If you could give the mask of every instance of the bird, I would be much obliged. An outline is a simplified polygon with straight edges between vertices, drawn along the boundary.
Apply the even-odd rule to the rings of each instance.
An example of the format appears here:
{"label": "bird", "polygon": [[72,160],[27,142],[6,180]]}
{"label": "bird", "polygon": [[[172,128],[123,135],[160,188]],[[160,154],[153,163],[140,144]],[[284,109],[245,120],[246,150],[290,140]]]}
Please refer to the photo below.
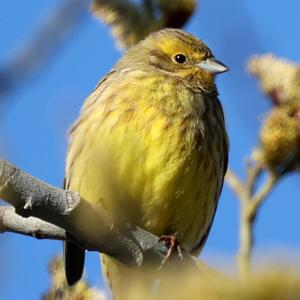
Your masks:
{"label": "bird", "polygon": [[[143,40],[130,48],[103,79],[99,83],[83,105],[78,118],[69,132],[69,145],[66,159],[65,188],[78,192],[87,201],[98,204],[109,213],[115,222],[127,222],[140,227],[158,236],[174,236],[181,248],[194,255],[199,254],[206,241],[212,225],[227,168],[229,144],[222,107],[215,82],[216,75],[228,71],[227,67],[215,58],[212,52],[206,44],[195,36],[180,29],[163,29],[149,35]],[[125,299],[126,289],[130,287],[129,268],[113,258],[102,254],[103,274],[115,297]],[[85,250],[68,240],[64,245],[66,278],[69,285],[75,284],[81,277],[83,273]]]}

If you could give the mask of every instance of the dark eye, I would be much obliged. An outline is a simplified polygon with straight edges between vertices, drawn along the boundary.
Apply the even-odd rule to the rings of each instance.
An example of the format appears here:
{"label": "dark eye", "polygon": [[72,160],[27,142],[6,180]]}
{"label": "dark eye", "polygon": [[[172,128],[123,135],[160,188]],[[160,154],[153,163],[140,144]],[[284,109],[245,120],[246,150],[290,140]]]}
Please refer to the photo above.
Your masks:
{"label": "dark eye", "polygon": [[185,63],[186,59],[186,56],[183,54],[176,54],[174,58],[176,62],[181,64]]}

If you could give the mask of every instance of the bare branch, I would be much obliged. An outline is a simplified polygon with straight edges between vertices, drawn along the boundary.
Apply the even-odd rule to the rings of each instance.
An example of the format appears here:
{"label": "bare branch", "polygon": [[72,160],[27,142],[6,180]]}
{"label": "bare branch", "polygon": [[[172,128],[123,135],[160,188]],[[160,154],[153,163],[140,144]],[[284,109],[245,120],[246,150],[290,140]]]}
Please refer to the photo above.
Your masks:
{"label": "bare branch", "polygon": [[265,183],[255,195],[253,195],[249,209],[249,211],[250,217],[256,214],[256,213],[259,208],[259,207],[267,197],[272,191],[276,185],[276,184],[279,179],[279,177],[274,173],[270,173],[268,178],[266,182]]}
{"label": "bare branch", "polygon": [[254,192],[255,186],[263,170],[261,163],[255,163],[253,167],[253,165],[248,165],[247,172],[247,191],[249,195],[249,198]]}
{"label": "bare branch", "polygon": [[247,195],[244,184],[240,179],[234,172],[232,169],[228,168],[225,178],[225,179],[227,183],[231,188],[236,195],[239,200],[244,202],[245,201],[247,200]]}
{"label": "bare branch", "polygon": [[38,239],[46,239],[63,240],[67,240],[67,238],[64,230],[54,225],[33,217],[25,218],[15,213],[15,208],[8,206],[0,206],[0,232],[2,233],[7,232],[11,232],[25,235],[37,238]]}
{"label": "bare branch", "polygon": [[239,274],[242,279],[248,279],[250,274],[250,265],[254,239],[253,236],[253,225],[254,219],[249,217],[247,213],[247,208],[250,202],[244,202],[245,204],[244,206],[241,202],[240,211],[240,218],[239,237],[240,241],[239,246],[237,257],[237,261]]}
{"label": "bare branch", "polygon": [[227,182],[232,188],[240,200],[240,233],[239,231],[240,243],[237,258],[239,273],[242,278],[248,280],[250,273],[250,266],[251,258],[254,242],[253,226],[259,209],[261,205],[267,198],[267,197],[276,185],[279,179],[283,174],[278,174],[273,172],[269,172],[267,180],[263,185],[259,187],[256,193],[254,191],[257,183],[263,171],[266,171],[259,161],[247,166],[247,177],[244,185],[233,172],[229,170],[229,175],[227,175]]}
{"label": "bare branch", "polygon": [[[32,229],[36,225],[41,225],[43,229],[43,235],[53,238],[65,239],[61,231],[58,235],[56,226],[68,232],[67,239],[74,241],[84,248],[89,250],[102,252],[115,258],[127,265],[133,265],[140,266],[146,263],[151,263],[159,266],[168,251],[167,245],[152,234],[132,225],[126,224],[122,226],[112,226],[112,222],[106,215],[104,211],[96,205],[93,205],[81,198],[78,193],[66,190],[62,190],[49,185],[29,175],[5,161],[0,160],[0,197],[11,204],[16,208],[16,213],[24,217],[28,218],[27,221],[18,217],[19,224],[24,225],[23,230],[20,226],[14,225],[8,228],[9,221],[2,216],[2,232],[6,226],[6,230],[34,236],[33,232],[38,232],[41,228]],[[188,253],[184,253],[185,262],[195,266],[192,259]],[[48,232],[45,223],[29,217],[34,217],[50,223]],[[12,212],[9,213],[12,217]],[[52,224],[56,225],[54,228]]]}

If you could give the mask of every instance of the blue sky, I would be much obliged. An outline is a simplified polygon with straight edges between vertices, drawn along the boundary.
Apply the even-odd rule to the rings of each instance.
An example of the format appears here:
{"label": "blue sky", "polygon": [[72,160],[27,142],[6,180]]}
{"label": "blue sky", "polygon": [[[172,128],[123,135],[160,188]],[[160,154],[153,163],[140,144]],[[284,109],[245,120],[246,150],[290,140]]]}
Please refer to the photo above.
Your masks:
{"label": "blue sky", "polygon": [[[49,63],[46,68],[23,86],[6,97],[7,104],[1,107],[0,131],[1,137],[0,152],[2,156],[35,176],[57,186],[61,186],[64,172],[64,160],[67,142],[67,130],[77,115],[81,105],[98,81],[115,63],[121,54],[115,47],[113,39],[110,35],[108,28],[93,18],[88,16]],[[242,177],[244,161],[257,141],[258,131],[262,120],[269,107],[269,102],[260,92],[258,82],[246,73],[246,62],[251,55],[271,52],[278,56],[287,58],[294,61],[300,61],[299,40],[300,24],[299,20],[300,2],[295,0],[273,2],[256,0],[230,1],[202,0],[195,14],[186,29],[204,40],[213,51],[216,57],[230,67],[231,71],[219,77],[217,81],[220,95],[224,108],[231,142],[230,164]],[[61,243],[53,241],[39,241],[29,238],[10,234],[0,235],[1,249],[1,284],[0,295],[1,299],[39,299],[42,293],[46,291],[49,285],[47,265],[51,257],[61,251]],[[291,175],[278,186],[261,211],[256,228],[256,251],[264,253],[268,249],[288,248],[300,250],[299,230],[300,226],[299,175]],[[34,33],[48,11],[54,8],[60,1],[43,1],[33,0],[23,1],[3,0],[0,5],[0,66],[16,53]],[[213,228],[202,257],[211,261],[214,255],[226,257],[233,263],[238,244],[238,208],[236,199],[226,185],[225,186]],[[102,287],[98,255],[94,253],[88,253],[86,275],[89,282],[98,287]]]}

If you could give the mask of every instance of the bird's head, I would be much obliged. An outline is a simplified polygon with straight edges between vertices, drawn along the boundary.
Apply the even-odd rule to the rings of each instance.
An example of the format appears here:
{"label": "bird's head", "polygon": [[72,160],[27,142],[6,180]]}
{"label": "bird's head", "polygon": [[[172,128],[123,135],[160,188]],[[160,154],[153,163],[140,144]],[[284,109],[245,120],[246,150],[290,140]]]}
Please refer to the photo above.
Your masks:
{"label": "bird's head", "polygon": [[177,29],[166,29],[150,34],[147,38],[131,48],[125,56],[125,61],[134,63],[137,68],[154,68],[160,72],[164,72],[182,79],[188,84],[194,88],[198,87],[208,91],[213,90],[215,86],[214,81],[215,75],[221,73],[225,72],[229,69],[225,65],[215,59],[210,49],[203,42],[192,35]]}

